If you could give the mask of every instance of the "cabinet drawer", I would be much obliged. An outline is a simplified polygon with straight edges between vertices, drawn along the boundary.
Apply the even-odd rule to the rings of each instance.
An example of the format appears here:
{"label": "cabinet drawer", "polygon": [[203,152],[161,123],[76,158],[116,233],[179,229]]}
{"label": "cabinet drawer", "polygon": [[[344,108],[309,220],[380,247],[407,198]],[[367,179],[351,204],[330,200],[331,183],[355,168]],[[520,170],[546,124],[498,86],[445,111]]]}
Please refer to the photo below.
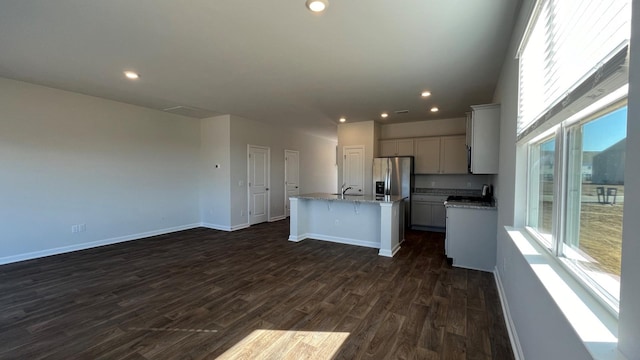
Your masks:
{"label": "cabinet drawer", "polygon": [[446,200],[448,196],[446,195],[428,195],[416,194],[412,194],[412,200],[415,201],[430,202],[439,203],[443,204]]}

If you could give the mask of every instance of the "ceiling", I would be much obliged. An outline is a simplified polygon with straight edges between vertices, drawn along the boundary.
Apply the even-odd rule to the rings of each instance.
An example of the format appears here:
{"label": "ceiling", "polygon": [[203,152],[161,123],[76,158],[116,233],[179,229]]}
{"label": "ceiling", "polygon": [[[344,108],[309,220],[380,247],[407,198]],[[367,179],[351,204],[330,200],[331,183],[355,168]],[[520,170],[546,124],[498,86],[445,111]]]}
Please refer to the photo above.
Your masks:
{"label": "ceiling", "polygon": [[[254,0],[120,0],[98,1],[76,0],[0,0],[0,76],[158,109],[186,106],[194,117],[230,114],[287,127],[335,139],[338,120],[342,115],[349,121],[377,120],[388,123],[462,117],[470,105],[491,102],[520,0],[331,0],[325,13],[318,15],[307,10],[303,0],[258,1]],[[136,81],[126,80],[123,70],[136,70],[142,77]],[[423,90],[431,90],[432,96],[425,99],[419,97]],[[389,119],[379,118],[382,111],[390,112]],[[437,114],[428,111],[433,105],[441,109]],[[409,110],[408,114],[396,115],[395,110]]]}

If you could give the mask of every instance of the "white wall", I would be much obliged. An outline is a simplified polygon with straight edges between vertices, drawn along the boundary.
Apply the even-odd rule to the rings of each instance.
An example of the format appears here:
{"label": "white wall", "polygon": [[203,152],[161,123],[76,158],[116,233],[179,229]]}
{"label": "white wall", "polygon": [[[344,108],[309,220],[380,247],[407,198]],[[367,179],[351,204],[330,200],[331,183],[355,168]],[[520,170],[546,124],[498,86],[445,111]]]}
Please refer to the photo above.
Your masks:
{"label": "white wall", "polygon": [[343,150],[345,146],[363,145],[365,149],[364,184],[363,190],[365,194],[373,194],[372,179],[372,172],[373,158],[377,152],[377,148],[378,144],[376,138],[378,132],[377,125],[374,121],[365,121],[363,122],[348,123],[338,124],[338,180],[335,188],[330,192],[339,191],[339,187],[343,184]]}
{"label": "white wall", "polygon": [[[283,218],[284,214],[284,149],[299,150],[301,192],[332,192],[337,186],[336,141],[311,136],[228,115],[198,120],[108,100],[0,78],[0,190],[0,264],[163,233],[201,225],[228,230],[246,223],[247,204],[246,183],[246,144],[262,145],[271,147],[271,219]],[[85,224],[86,231],[72,234],[71,225]]]}
{"label": "white wall", "polygon": [[246,185],[247,177],[247,144],[269,147],[271,152],[270,203],[270,219],[279,219],[285,217],[284,200],[284,149],[300,151],[300,193],[321,192],[333,192],[337,185],[336,181],[337,177],[335,161],[335,154],[336,142],[281,128],[275,128],[271,125],[231,115],[231,172],[230,176],[231,200],[230,210],[232,227],[241,226],[248,223],[247,211],[248,207],[247,189]]}
{"label": "white wall", "polygon": [[230,182],[231,167],[230,134],[230,115],[223,115],[200,120],[201,142],[200,214],[201,220],[206,226],[223,230],[228,230],[231,226],[231,216],[229,210],[231,205]]}
{"label": "white wall", "polygon": [[380,139],[406,138],[436,136],[466,134],[466,118],[452,118],[450,119],[443,119],[422,121],[396,124],[385,124],[381,125],[380,134]]}
{"label": "white wall", "polygon": [[[505,59],[494,101],[501,104],[501,133],[499,174],[496,178],[496,196],[499,200],[498,215],[498,230],[497,269],[515,328],[526,359],[586,359],[591,358],[583,343],[534,274],[529,265],[504,230],[506,225],[520,227],[524,224],[525,210],[523,206],[526,186],[524,180],[526,159],[524,151],[516,147],[516,129],[518,82],[518,63],[514,56],[534,2],[533,0],[525,0],[511,42],[510,48]],[[635,183],[640,181],[640,169],[637,161],[630,158],[627,162],[625,184],[629,191],[625,193],[625,213],[619,331],[619,347],[631,359],[640,359],[640,268],[640,246],[637,235],[640,231],[640,224],[632,220],[640,211],[640,193]],[[640,37],[638,33],[638,16],[634,16],[632,44],[631,84],[629,100],[629,119],[640,117],[640,92],[637,88],[640,84],[640,50]],[[627,136],[628,152],[640,151],[640,123],[629,120]],[[640,1],[634,0],[634,12],[638,14]]]}
{"label": "white wall", "polygon": [[[0,263],[76,249],[114,240],[122,240],[136,234],[156,233],[199,223],[198,202],[198,164],[200,140],[200,125],[197,120],[112,101],[0,78],[0,204]],[[86,232],[71,233],[73,224],[86,224]]]}

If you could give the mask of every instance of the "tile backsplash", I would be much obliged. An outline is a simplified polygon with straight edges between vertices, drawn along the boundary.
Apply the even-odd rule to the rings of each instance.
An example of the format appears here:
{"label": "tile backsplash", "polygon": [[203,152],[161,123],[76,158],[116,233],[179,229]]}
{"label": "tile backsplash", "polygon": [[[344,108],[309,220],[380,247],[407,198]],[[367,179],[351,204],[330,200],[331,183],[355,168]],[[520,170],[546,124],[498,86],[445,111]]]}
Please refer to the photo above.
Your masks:
{"label": "tile backsplash", "polygon": [[444,189],[458,189],[481,190],[483,184],[490,184],[492,179],[492,175],[479,175],[461,174],[459,175],[415,175],[414,182],[414,188],[421,188]]}

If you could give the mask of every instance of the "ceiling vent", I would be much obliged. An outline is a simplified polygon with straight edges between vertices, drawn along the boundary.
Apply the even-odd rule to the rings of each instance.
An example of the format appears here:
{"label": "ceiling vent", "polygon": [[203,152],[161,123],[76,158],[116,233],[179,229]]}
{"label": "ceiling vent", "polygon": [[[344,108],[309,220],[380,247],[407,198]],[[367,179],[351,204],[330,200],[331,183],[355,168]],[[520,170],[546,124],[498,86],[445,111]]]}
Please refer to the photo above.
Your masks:
{"label": "ceiling vent", "polygon": [[396,114],[405,114],[409,113],[409,110],[397,110],[393,112]]}
{"label": "ceiling vent", "polygon": [[185,106],[173,106],[175,107],[164,108],[163,111],[178,115],[195,118],[201,119],[210,117],[215,116],[220,114],[216,112],[204,109],[197,108]]}

